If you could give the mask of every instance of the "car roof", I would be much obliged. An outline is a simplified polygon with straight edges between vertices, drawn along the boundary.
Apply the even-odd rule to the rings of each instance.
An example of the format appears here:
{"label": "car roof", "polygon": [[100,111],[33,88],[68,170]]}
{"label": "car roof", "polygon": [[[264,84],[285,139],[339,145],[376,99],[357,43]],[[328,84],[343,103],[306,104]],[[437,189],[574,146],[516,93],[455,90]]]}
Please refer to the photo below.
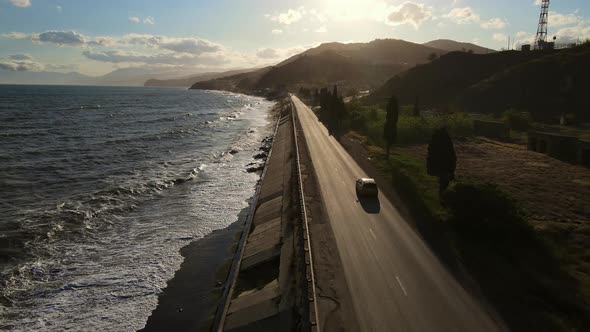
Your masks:
{"label": "car roof", "polygon": [[365,184],[376,184],[375,180],[371,178],[360,178],[357,180]]}

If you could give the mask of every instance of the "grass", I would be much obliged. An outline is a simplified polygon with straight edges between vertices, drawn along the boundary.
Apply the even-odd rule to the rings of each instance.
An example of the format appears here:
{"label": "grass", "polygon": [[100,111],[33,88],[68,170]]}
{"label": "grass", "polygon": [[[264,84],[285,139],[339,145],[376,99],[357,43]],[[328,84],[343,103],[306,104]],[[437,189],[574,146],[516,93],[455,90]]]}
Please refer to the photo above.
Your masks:
{"label": "grass", "polygon": [[[367,145],[372,164],[390,181],[413,217],[424,223],[437,224],[428,228],[440,231],[438,236],[451,246],[456,259],[461,261],[478,283],[487,299],[493,304],[511,329],[518,331],[590,331],[590,311],[583,295],[584,289],[565,267],[564,256],[574,260],[579,259],[562,246],[530,227],[525,213],[505,214],[505,210],[520,211],[520,205],[506,192],[496,187],[465,182],[460,185],[474,187],[472,194],[466,195],[467,201],[455,205],[456,212],[449,208],[452,204],[443,205],[439,199],[437,179],[427,175],[424,160],[408,152],[409,147],[394,146],[389,160],[385,159],[383,148]],[[472,208],[467,222],[457,222],[456,213]],[[480,202],[468,200],[478,195]],[[514,204],[517,208],[497,208]],[[502,203],[494,204],[489,202],[497,199]],[[561,231],[554,236],[565,236]],[[421,149],[419,155],[423,155],[425,151]],[[586,252],[582,250],[577,254]]]}
{"label": "grass", "polygon": [[[452,113],[441,116],[426,116],[416,117],[411,114],[412,108],[409,106],[402,106],[398,121],[397,130],[397,144],[427,143],[435,129],[446,126],[452,136],[459,136],[466,137],[473,136],[473,121],[466,113]],[[383,146],[383,131],[386,115],[384,110],[374,106],[366,107],[359,104],[350,104],[349,109],[352,118],[350,126],[352,129],[360,132],[367,136],[369,143],[378,146]]]}

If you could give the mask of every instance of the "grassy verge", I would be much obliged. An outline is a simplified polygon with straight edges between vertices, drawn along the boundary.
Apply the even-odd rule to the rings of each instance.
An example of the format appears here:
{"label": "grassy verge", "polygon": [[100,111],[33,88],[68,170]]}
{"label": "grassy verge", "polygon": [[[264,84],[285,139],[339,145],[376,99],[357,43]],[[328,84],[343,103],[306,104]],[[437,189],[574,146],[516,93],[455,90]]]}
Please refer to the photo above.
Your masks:
{"label": "grassy verge", "polygon": [[392,185],[414,218],[423,223],[436,224],[428,228],[440,231],[439,236],[451,247],[456,259],[462,263],[479,284],[484,295],[494,306],[510,328],[516,331],[590,331],[590,311],[580,292],[579,286],[573,277],[564,271],[557,257],[558,253],[554,245],[538,235],[529,224],[517,203],[507,194],[493,185],[465,181],[455,184],[444,197],[444,206],[439,198],[436,178],[428,176],[424,163],[395,149],[388,161],[380,147],[367,145],[371,162]]}

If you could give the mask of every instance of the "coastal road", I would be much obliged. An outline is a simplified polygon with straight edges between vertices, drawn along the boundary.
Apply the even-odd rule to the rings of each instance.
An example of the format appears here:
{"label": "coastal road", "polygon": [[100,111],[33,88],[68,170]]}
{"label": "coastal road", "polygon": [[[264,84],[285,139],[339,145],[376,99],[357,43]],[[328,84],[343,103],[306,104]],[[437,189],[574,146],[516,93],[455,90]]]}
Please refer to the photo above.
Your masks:
{"label": "coastal road", "polygon": [[355,190],[355,180],[367,175],[318,120],[311,110],[296,97],[291,96],[293,103],[306,140],[330,223],[332,227],[359,326],[362,331],[504,331],[503,324],[495,320],[472,295],[467,292],[442,265],[429,248],[408,224],[385,196],[379,193],[378,202],[363,206],[359,203]]}

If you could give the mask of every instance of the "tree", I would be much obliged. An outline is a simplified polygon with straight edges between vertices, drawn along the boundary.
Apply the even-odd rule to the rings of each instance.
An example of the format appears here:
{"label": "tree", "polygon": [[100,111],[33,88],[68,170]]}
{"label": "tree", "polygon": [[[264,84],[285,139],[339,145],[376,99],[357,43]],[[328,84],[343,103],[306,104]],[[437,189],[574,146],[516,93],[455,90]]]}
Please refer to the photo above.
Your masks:
{"label": "tree", "polygon": [[419,98],[420,97],[416,96],[415,102],[413,110],[413,116],[418,117],[420,116],[419,99]]}
{"label": "tree", "polygon": [[386,107],[386,121],[384,127],[384,133],[383,133],[386,144],[386,155],[388,160],[389,156],[390,146],[395,142],[397,135],[397,125],[399,113],[399,109],[398,102],[395,96],[392,95]]}
{"label": "tree", "polygon": [[430,54],[429,55],[427,59],[432,62],[433,61],[438,57],[437,53],[433,52]]}
{"label": "tree", "polygon": [[433,134],[430,142],[428,146],[427,165],[427,171],[429,175],[439,177],[439,194],[441,195],[446,189],[451,181],[455,179],[456,159],[456,154],[452,140],[445,126],[436,130]]}

